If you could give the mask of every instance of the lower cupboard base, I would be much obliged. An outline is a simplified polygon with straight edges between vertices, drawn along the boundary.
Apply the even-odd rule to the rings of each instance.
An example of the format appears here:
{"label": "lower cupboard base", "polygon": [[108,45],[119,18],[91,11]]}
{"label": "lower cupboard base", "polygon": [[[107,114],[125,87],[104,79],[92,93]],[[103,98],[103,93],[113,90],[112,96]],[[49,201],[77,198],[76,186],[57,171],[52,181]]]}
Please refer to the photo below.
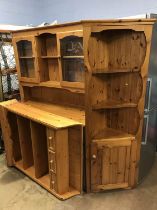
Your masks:
{"label": "lower cupboard base", "polygon": [[27,170],[23,169],[22,165],[22,161],[21,160],[16,162],[15,163],[14,167],[18,169],[28,176],[29,177],[40,185],[52,194],[61,200],[65,200],[72,197],[76,195],[80,195],[80,192],[71,187],[70,188],[68,193],[67,191],[64,195],[63,193],[62,195],[57,193],[49,188],[50,182],[49,174],[47,174],[43,176],[42,177],[37,179],[35,176],[35,171],[34,166],[32,166],[26,169]]}
{"label": "lower cupboard base", "polygon": [[128,183],[118,183],[116,184],[110,184],[102,185],[98,185],[94,188],[93,186],[93,192],[98,192],[107,190],[122,189],[128,189],[129,188]]}

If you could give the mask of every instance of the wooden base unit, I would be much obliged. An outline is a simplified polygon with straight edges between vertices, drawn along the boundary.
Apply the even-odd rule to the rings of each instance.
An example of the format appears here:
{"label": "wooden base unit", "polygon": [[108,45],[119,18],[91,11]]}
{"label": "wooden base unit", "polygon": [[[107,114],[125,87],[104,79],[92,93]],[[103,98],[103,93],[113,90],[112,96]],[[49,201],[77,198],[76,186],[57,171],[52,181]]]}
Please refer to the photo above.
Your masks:
{"label": "wooden base unit", "polygon": [[[39,121],[39,115],[40,109],[35,108],[34,112],[28,113],[26,114],[22,104],[15,100],[13,101],[4,102],[4,105],[1,111],[6,113],[5,118],[9,126],[8,130],[9,134],[9,141],[12,146],[10,151],[12,152],[13,156],[11,157],[13,161],[13,165],[26,174],[57,197],[61,199],[66,199],[74,195],[81,193],[82,189],[82,160],[83,132],[81,124],[77,122],[73,121],[73,125],[67,124],[61,128],[58,123],[56,125],[53,120],[51,121],[51,117],[50,113],[45,114],[45,120],[48,122],[47,116],[49,115],[50,124],[45,125],[45,121],[40,119],[40,124]],[[32,116],[34,113],[34,120],[32,120]],[[14,109],[13,107],[18,107],[18,109]],[[35,117],[35,112],[37,114]],[[77,166],[75,165],[77,162]]]}
{"label": "wooden base unit", "polygon": [[51,185],[50,180],[50,176],[51,175],[47,174],[37,179],[34,174],[35,174],[34,167],[31,167],[26,170],[23,169],[22,164],[19,160],[17,163],[16,161],[15,167],[31,178],[33,180],[43,187],[55,196],[61,200],[65,200],[72,197],[76,195],[79,195],[80,193],[81,192],[72,187],[69,187],[69,191],[63,194],[59,194],[54,190],[51,189],[50,186]]}
{"label": "wooden base unit", "polygon": [[151,132],[151,139],[156,139],[152,131],[148,133],[149,122],[144,120],[144,112],[157,106],[155,100],[151,100],[151,95],[157,97],[154,90],[155,84],[154,80],[156,74],[157,65],[155,61],[157,41],[151,41],[157,39],[157,25],[153,19],[145,19],[141,20],[93,20],[27,29],[13,32],[13,42],[20,86],[21,103],[14,100],[0,103],[0,116],[6,152],[7,166],[15,166],[57,197],[64,200],[81,193],[83,189],[87,192],[97,192],[105,190],[135,187],[138,183],[141,146],[142,138],[147,139]]}

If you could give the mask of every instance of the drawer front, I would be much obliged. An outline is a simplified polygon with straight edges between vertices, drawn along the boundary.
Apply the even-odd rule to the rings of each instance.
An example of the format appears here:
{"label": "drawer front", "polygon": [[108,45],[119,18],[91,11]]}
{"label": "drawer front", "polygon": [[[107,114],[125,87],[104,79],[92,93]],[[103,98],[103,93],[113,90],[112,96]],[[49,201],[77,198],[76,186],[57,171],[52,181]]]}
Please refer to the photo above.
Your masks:
{"label": "drawer front", "polygon": [[50,150],[49,151],[49,166],[50,172],[56,173],[56,163],[55,152],[54,152]]}
{"label": "drawer front", "polygon": [[57,183],[56,174],[52,172],[50,172],[50,188],[51,190],[55,190],[57,193]]}
{"label": "drawer front", "polygon": [[53,129],[49,128],[47,128],[47,133],[48,147],[49,149],[55,151],[55,131]]}

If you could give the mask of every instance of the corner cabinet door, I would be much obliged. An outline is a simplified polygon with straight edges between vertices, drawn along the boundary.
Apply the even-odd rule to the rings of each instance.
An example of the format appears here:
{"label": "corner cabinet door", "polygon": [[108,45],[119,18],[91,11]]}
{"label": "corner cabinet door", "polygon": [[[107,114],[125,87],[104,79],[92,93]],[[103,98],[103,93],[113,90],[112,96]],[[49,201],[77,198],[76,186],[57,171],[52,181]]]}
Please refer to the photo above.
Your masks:
{"label": "corner cabinet door", "polygon": [[121,188],[127,188],[129,185],[129,173],[130,169],[131,151],[131,141],[127,141],[125,145],[125,143],[119,145],[117,144],[112,144],[104,142],[99,141],[97,142],[92,143],[91,150],[91,191],[95,192],[97,191],[114,189]]}
{"label": "corner cabinet door", "polygon": [[36,38],[32,36],[25,36],[27,37],[15,38],[13,40],[14,49],[15,53],[15,56],[19,80],[23,82],[27,82],[38,83],[40,79],[39,76],[38,63],[37,59],[36,44]]}

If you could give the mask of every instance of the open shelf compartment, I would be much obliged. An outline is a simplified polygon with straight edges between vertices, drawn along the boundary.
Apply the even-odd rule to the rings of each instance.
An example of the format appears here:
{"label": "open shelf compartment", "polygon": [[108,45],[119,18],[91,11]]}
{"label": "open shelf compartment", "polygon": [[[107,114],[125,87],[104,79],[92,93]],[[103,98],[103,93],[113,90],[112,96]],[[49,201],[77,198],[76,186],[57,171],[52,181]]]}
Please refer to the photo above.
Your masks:
{"label": "open shelf compartment", "polygon": [[122,131],[115,129],[107,127],[97,133],[96,135],[95,133],[95,136],[93,140],[94,140],[94,142],[102,140],[110,141],[115,140],[119,141],[123,139],[134,139],[134,136],[123,131]]}
{"label": "open shelf compartment", "polygon": [[58,60],[60,56],[59,57],[57,46],[57,41],[56,34],[46,33],[45,33],[38,36],[37,37],[38,55],[40,57],[38,58],[40,73],[41,81],[58,81],[60,80],[59,73],[59,65]]}
{"label": "open shelf compartment", "polygon": [[108,29],[101,32],[93,33],[92,32],[89,41],[89,62],[93,73],[96,74],[105,73],[103,74],[112,73],[116,73],[123,72],[121,73],[129,72],[140,71],[142,65],[144,61],[146,52],[146,40],[145,36],[143,32],[138,32],[133,30],[127,29],[120,29],[116,30],[112,29]]}
{"label": "open shelf compartment", "polygon": [[143,87],[142,83],[142,79],[139,73],[136,72],[132,73],[128,72],[130,73],[121,74],[117,74],[115,75],[111,74],[98,76],[94,76],[92,77],[90,86],[92,93],[91,102],[93,111],[94,110],[111,109],[128,108],[132,108],[137,107],[139,100],[140,99]]}

